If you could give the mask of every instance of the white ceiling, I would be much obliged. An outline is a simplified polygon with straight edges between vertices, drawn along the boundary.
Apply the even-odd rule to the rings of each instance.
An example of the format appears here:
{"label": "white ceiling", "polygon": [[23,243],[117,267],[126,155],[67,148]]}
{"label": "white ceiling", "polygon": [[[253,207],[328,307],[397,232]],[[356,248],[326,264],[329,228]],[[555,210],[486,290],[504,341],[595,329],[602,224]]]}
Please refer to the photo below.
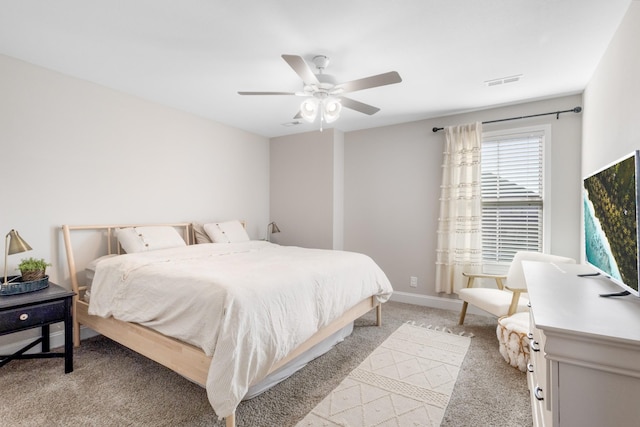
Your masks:
{"label": "white ceiling", "polygon": [[[127,0],[0,0],[0,53],[269,137],[319,129],[318,123],[286,127],[281,124],[291,122],[303,98],[292,96],[239,96],[236,91],[300,91],[301,80],[282,58],[282,54],[300,55],[308,60],[321,53],[331,59],[327,72],[342,82],[396,70],[404,80],[399,84],[353,92],[348,97],[382,108],[372,117],[345,108],[333,128],[349,131],[442,116],[489,107],[582,92],[632,0],[330,0],[310,2],[297,0]],[[487,88],[485,80],[523,74],[521,81]]]}

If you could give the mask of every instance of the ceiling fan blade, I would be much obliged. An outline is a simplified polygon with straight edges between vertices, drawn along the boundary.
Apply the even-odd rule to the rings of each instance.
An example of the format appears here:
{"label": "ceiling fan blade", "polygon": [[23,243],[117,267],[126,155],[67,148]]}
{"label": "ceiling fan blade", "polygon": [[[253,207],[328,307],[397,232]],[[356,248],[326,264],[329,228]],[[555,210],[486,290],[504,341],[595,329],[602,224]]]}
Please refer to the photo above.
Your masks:
{"label": "ceiling fan blade", "polygon": [[298,74],[305,84],[320,84],[316,76],[313,71],[305,61],[302,57],[295,55],[289,55],[283,54],[282,57],[290,66],[294,71]]}
{"label": "ceiling fan blade", "polygon": [[398,83],[402,81],[400,76],[397,72],[394,71],[355,80],[336,85],[333,91],[337,90],[342,93],[351,92],[371,88],[392,84]]}
{"label": "ceiling fan blade", "polygon": [[299,112],[292,118],[295,119],[301,119],[302,117],[301,111],[297,111]]}
{"label": "ceiling fan blade", "polygon": [[240,95],[296,95],[296,93],[292,92],[260,92],[242,91],[238,91],[239,96]]}
{"label": "ceiling fan blade", "polygon": [[381,109],[358,101],[352,100],[354,99],[344,97],[340,97],[341,102],[342,106],[368,115],[372,115],[378,112]]}

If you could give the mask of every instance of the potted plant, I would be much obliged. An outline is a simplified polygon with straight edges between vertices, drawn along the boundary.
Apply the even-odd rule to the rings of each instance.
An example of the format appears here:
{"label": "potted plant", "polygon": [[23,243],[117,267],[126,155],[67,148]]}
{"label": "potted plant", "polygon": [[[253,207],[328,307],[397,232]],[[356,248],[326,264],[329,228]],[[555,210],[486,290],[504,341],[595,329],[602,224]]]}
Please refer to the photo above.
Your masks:
{"label": "potted plant", "polygon": [[19,263],[18,268],[21,272],[23,282],[32,281],[38,280],[44,278],[46,269],[46,268],[52,264],[46,262],[44,259],[36,259],[32,257],[26,259],[22,259],[20,265]]}

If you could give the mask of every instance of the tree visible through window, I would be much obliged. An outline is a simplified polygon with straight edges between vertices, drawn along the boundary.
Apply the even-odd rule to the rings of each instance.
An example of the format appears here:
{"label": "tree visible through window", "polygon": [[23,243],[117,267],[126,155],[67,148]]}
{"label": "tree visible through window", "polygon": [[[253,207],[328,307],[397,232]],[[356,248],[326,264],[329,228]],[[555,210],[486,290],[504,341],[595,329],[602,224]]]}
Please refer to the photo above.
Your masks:
{"label": "tree visible through window", "polygon": [[505,273],[515,253],[522,250],[542,252],[543,246],[543,154],[545,132],[541,130],[532,132],[492,134],[483,136],[481,160],[482,186],[482,244],[484,271],[488,273]]}

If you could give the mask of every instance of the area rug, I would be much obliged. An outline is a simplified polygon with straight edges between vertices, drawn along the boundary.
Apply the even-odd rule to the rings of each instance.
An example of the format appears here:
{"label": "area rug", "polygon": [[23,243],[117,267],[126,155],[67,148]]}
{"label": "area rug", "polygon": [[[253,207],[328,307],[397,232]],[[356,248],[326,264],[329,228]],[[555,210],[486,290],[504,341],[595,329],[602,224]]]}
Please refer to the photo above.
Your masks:
{"label": "area rug", "polygon": [[298,427],[321,426],[348,426],[353,427],[392,426],[439,426],[442,420],[462,364],[470,344],[470,337],[457,335],[405,322],[378,347],[296,426]]}

